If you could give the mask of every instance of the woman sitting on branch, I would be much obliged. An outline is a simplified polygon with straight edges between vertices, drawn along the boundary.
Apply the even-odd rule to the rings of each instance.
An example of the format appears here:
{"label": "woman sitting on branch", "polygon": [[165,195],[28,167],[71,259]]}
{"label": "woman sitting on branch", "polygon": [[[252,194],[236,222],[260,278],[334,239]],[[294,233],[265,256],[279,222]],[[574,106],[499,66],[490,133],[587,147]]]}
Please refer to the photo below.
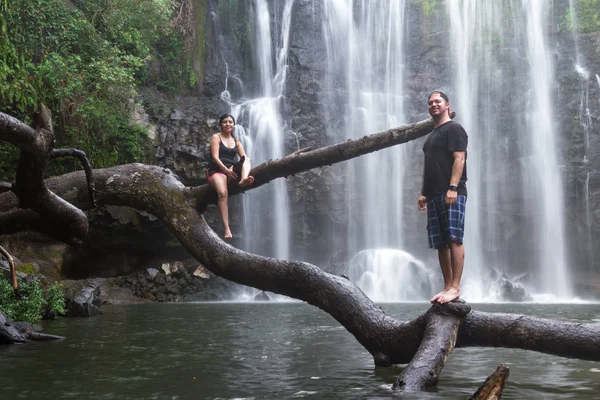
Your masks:
{"label": "woman sitting on branch", "polygon": [[[219,119],[220,132],[215,134],[211,137],[210,146],[211,162],[206,174],[209,185],[215,189],[218,195],[218,205],[224,228],[224,239],[232,238],[232,234],[229,227],[228,214],[228,184],[230,180],[239,181],[238,184],[242,187],[251,185],[254,181],[253,177],[249,175],[251,168],[250,159],[247,157],[242,144],[233,134],[235,124],[235,120],[233,116],[229,114],[224,114]],[[236,163],[235,158],[237,154],[240,158],[240,161]],[[241,166],[241,171],[235,166]]]}

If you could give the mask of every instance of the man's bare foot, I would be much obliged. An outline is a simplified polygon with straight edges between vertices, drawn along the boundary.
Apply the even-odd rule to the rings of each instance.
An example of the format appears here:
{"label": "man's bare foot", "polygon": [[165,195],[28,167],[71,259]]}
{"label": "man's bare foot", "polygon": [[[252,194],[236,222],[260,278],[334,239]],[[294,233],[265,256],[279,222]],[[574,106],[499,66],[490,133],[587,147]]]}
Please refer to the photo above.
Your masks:
{"label": "man's bare foot", "polygon": [[248,176],[248,177],[243,179],[239,182],[239,186],[242,187],[248,186],[254,183],[254,179],[253,176]]}
{"label": "man's bare foot", "polygon": [[224,239],[230,239],[232,238],[232,234],[231,231],[226,231],[224,235]]}
{"label": "man's bare foot", "polygon": [[437,299],[440,304],[444,304],[456,299],[460,296],[460,289],[456,288],[451,288],[447,290]]}
{"label": "man's bare foot", "polygon": [[447,291],[445,290],[444,290],[440,292],[433,297],[430,301],[432,303],[433,303],[437,302],[442,295]]}

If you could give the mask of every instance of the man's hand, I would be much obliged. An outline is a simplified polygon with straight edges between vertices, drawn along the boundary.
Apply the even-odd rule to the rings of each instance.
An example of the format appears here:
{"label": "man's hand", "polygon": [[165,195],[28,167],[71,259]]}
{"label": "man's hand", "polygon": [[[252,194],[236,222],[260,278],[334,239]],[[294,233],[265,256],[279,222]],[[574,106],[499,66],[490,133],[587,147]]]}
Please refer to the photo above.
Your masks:
{"label": "man's hand", "polygon": [[457,199],[457,191],[449,190],[448,190],[446,194],[445,200],[445,204],[448,205],[456,203]]}
{"label": "man's hand", "polygon": [[418,202],[417,206],[420,211],[425,211],[427,207],[427,199],[425,196],[422,195],[418,197]]}

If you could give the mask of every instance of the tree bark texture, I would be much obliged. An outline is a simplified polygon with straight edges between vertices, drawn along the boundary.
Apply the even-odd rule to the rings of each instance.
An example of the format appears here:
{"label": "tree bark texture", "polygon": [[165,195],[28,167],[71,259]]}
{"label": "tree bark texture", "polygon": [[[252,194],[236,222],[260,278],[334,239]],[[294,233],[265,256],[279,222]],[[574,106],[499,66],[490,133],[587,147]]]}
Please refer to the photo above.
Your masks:
{"label": "tree bark texture", "polygon": [[396,380],[393,386],[394,389],[399,388],[406,391],[417,391],[437,386],[440,374],[447,359],[453,351],[455,347],[459,329],[462,319],[470,312],[471,307],[462,300],[442,305],[435,303],[426,314],[427,322],[420,345],[415,355],[408,365]]}

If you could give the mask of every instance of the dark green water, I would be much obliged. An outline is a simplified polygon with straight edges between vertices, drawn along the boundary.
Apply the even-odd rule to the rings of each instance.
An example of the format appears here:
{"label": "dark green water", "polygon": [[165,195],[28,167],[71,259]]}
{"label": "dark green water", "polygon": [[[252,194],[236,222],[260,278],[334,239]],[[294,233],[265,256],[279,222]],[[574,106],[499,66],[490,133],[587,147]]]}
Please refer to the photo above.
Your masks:
{"label": "dark green water", "polygon": [[[501,362],[509,365],[511,372],[503,399],[600,399],[600,363],[573,360],[518,350],[473,348],[455,350],[443,371],[438,391],[400,395],[392,393],[391,385],[403,367],[375,369],[371,357],[348,332],[327,314],[313,307],[299,303],[207,303],[201,304],[158,304],[104,307],[104,316],[87,319],[61,319],[44,325],[45,332],[67,336],[65,341],[0,347],[0,399],[279,399],[298,398],[321,399],[466,399]],[[600,322],[600,305],[478,305],[473,308],[480,311],[514,312],[573,321]],[[411,319],[428,309],[428,303],[414,304],[384,304],[385,311],[401,320]]]}

